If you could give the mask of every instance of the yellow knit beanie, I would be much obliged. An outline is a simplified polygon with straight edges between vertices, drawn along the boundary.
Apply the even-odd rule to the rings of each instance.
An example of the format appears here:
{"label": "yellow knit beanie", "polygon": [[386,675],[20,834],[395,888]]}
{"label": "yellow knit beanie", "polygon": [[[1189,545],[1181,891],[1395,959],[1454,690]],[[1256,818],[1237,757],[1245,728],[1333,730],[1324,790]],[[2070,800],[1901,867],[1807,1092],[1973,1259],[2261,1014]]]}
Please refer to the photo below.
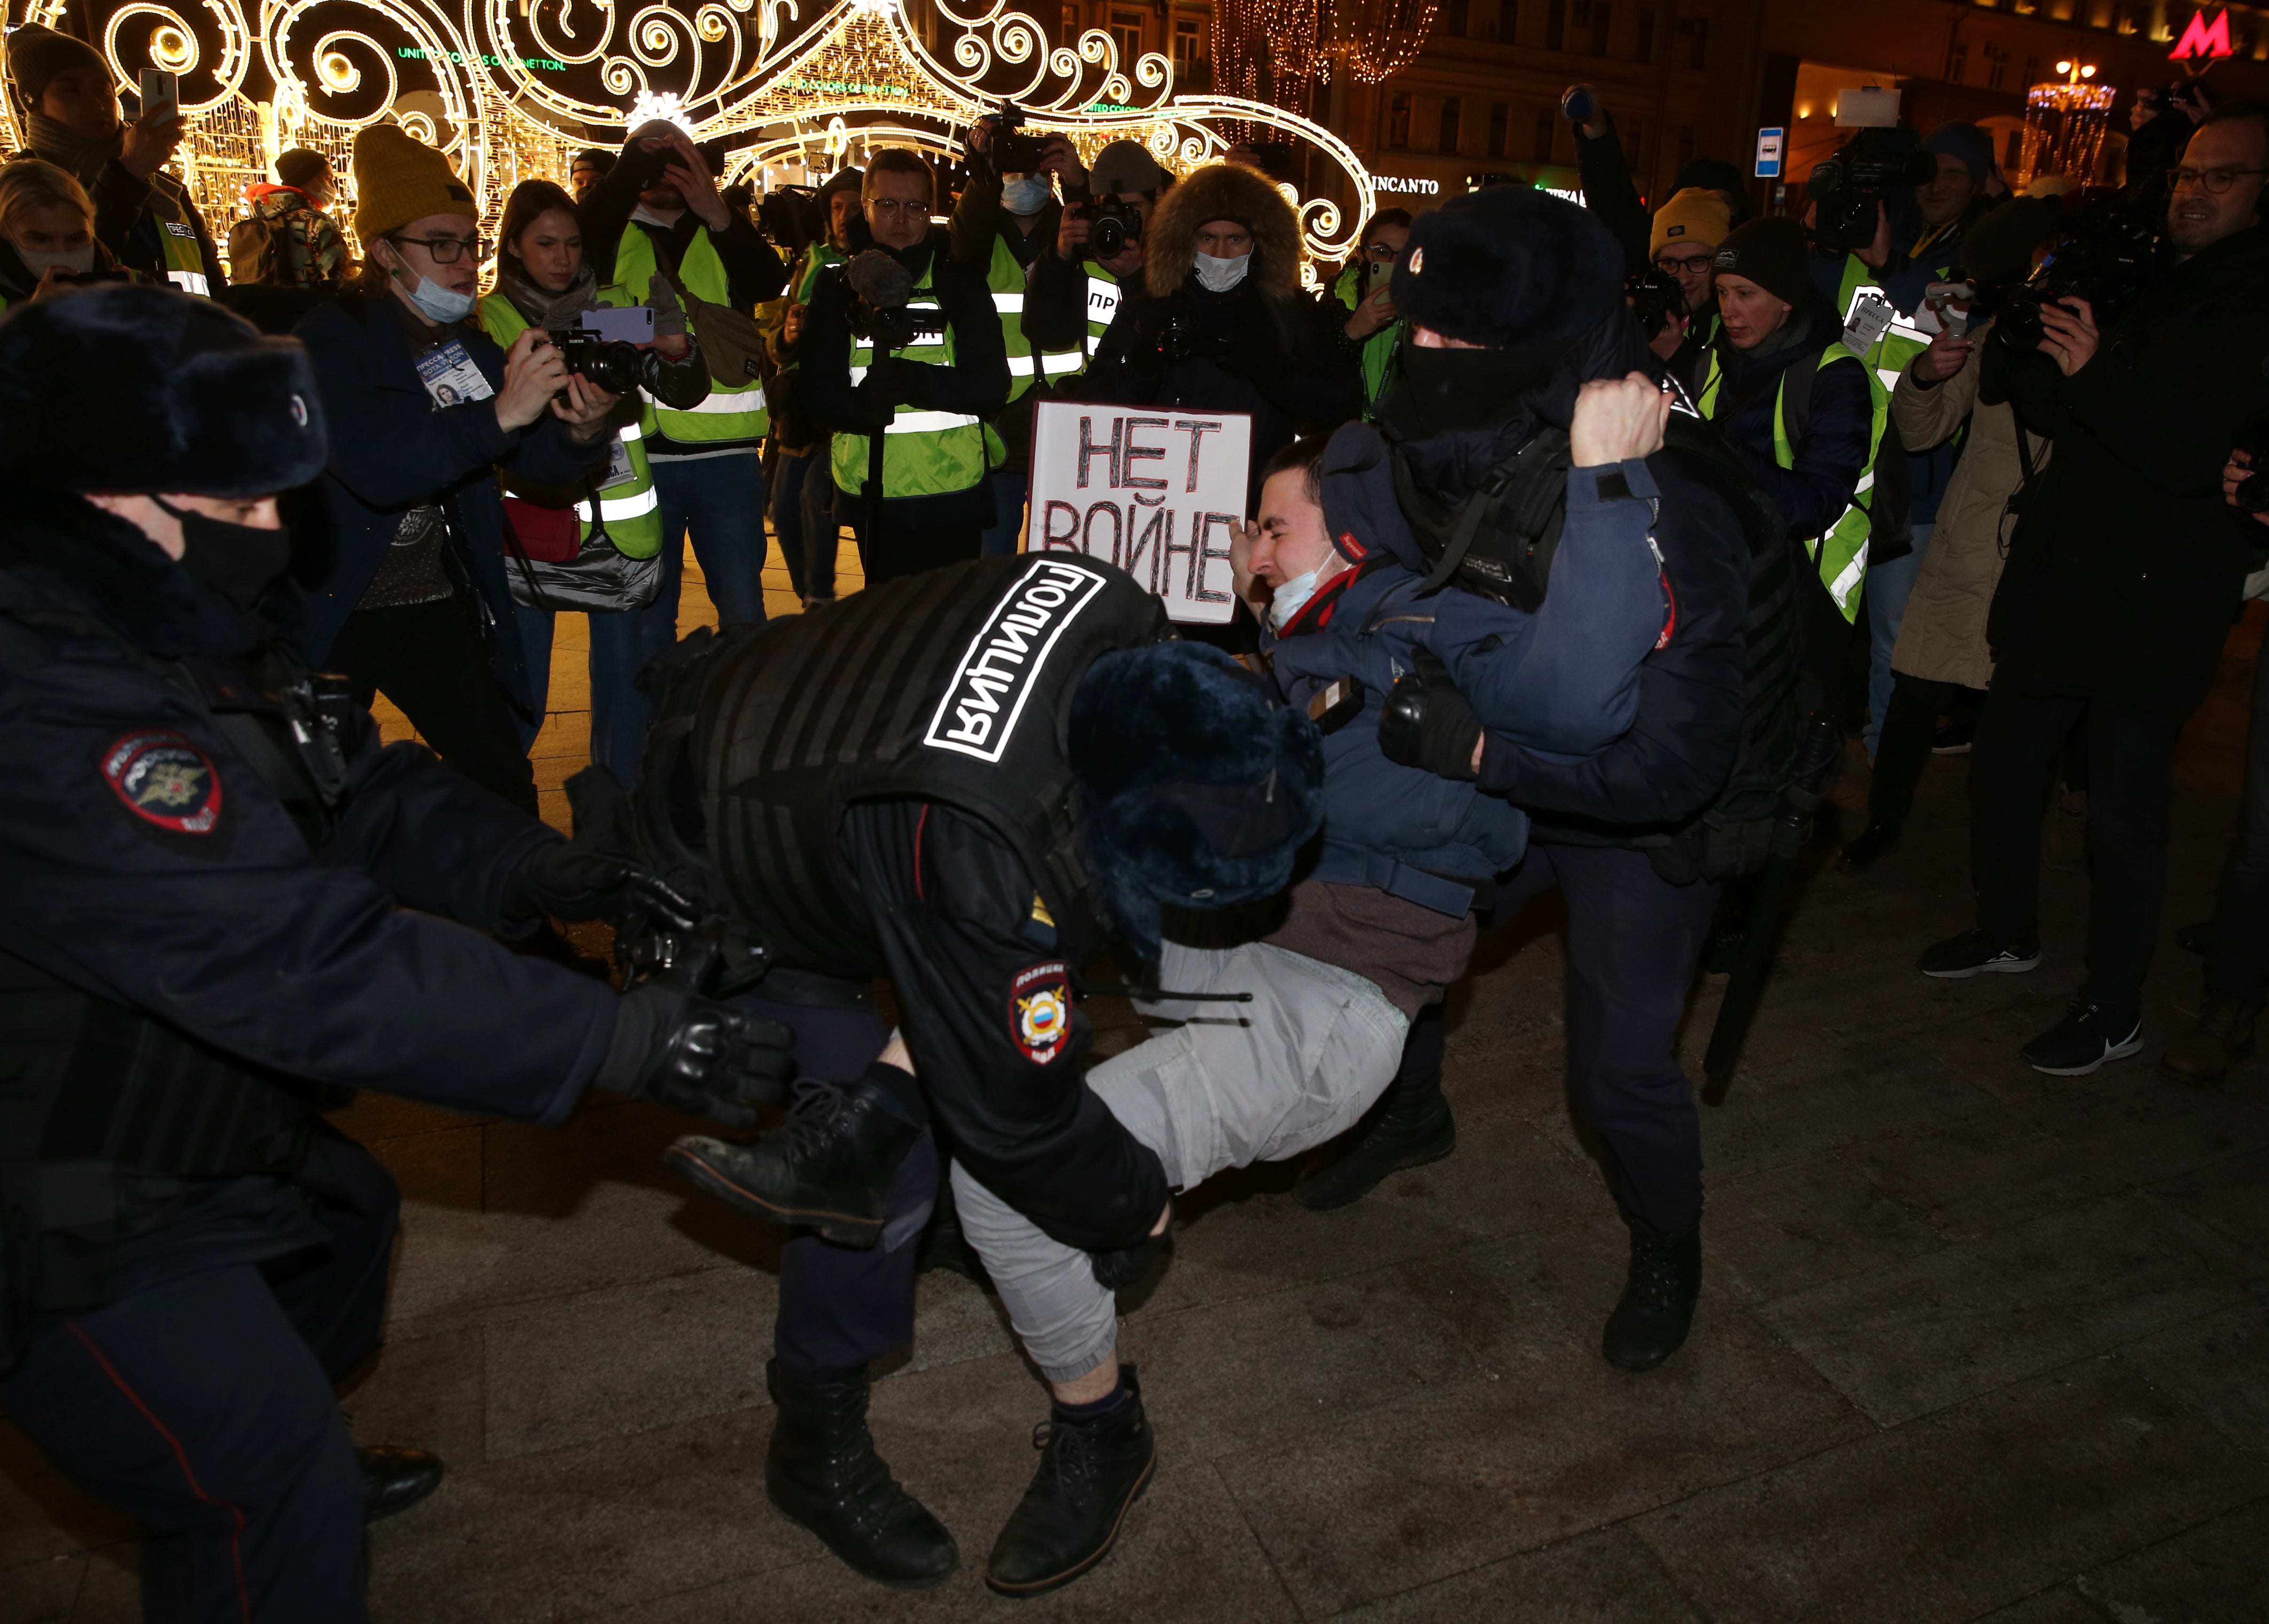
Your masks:
{"label": "yellow knit beanie", "polygon": [[366,250],[381,237],[423,217],[438,214],[458,214],[477,218],[481,211],[471,192],[454,173],[443,154],[417,141],[397,125],[381,123],[365,127],[354,136],[351,160],[358,197],[353,226]]}
{"label": "yellow knit beanie", "polygon": [[1668,244],[1693,242],[1714,250],[1728,233],[1731,227],[1731,210],[1723,196],[1704,188],[1688,188],[1676,193],[1654,217],[1650,242],[1650,257],[1659,255]]}

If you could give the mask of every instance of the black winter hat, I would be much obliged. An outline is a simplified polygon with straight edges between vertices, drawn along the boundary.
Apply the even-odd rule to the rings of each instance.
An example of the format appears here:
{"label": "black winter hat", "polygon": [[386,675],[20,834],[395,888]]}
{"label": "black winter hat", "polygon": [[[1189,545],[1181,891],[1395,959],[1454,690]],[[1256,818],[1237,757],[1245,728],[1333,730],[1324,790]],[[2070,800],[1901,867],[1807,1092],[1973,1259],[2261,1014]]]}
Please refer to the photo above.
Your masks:
{"label": "black winter hat", "polygon": [[1504,183],[1470,193],[1418,216],[1392,278],[1392,300],[1402,316],[1453,339],[1504,351],[1557,353],[1622,306],[1623,252],[1610,233],[1581,207],[1527,187]]}
{"label": "black winter hat", "polygon": [[26,23],[9,33],[5,48],[8,69],[26,111],[37,112],[48,85],[60,73],[90,67],[108,77],[107,63],[93,48],[76,38],[37,24]]}
{"label": "black winter hat", "polygon": [[1801,224],[1787,217],[1769,217],[1752,220],[1736,228],[1720,245],[1712,264],[1715,272],[1738,275],[1754,283],[1792,307],[1802,307],[1810,296],[1811,247]]}
{"label": "black winter hat", "polygon": [[1323,757],[1318,734],[1305,713],[1278,705],[1236,659],[1206,645],[1177,640],[1105,653],[1082,677],[1068,720],[1068,758],[1080,792],[1086,856],[1128,946],[1147,963],[1158,957],[1164,904],[1199,911],[1225,907],[1276,894],[1290,885],[1297,850],[1322,825]]}
{"label": "black winter hat", "polygon": [[0,483],[90,493],[182,493],[223,497],[267,496],[302,485],[319,475],[328,457],[325,423],[309,357],[297,340],[267,337],[219,305],[170,288],[115,284],[30,304],[0,321]]}

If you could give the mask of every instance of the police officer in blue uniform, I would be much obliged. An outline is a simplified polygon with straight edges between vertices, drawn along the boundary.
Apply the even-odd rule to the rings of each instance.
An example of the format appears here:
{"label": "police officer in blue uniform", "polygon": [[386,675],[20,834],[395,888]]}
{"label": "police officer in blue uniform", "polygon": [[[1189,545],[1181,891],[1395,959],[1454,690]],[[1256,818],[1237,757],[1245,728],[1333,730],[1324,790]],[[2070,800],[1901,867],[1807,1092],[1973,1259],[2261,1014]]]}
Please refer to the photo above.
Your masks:
{"label": "police officer in blue uniform", "polygon": [[299,609],[274,495],[314,478],[326,461],[325,423],[306,352],[180,292],[111,286],[31,306],[0,324],[0,1408],[80,1487],[139,1520],[146,1619],[362,1620],[364,1524],[433,1489],[440,1463],[410,1452],[357,1455],[332,1387],[377,1349],[398,1198],[389,1176],[320,1115],[367,1087],[467,1110],[556,1124],[595,1085],[741,1126],[785,1087],[785,1031],[653,982],[627,996],[494,941],[558,919],[671,911],[675,901],[634,865],[573,844],[411,745],[386,746],[333,678],[311,677],[289,650]]}

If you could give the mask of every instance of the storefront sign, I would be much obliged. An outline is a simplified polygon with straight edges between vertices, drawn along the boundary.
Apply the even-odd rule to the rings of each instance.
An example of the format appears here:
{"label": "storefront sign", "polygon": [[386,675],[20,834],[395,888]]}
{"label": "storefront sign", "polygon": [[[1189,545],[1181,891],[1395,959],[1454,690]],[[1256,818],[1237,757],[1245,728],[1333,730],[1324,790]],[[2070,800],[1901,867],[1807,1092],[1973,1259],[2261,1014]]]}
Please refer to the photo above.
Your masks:
{"label": "storefront sign", "polygon": [[1435,180],[1374,173],[1371,178],[1374,188],[1378,192],[1434,196],[1440,192],[1440,183]]}

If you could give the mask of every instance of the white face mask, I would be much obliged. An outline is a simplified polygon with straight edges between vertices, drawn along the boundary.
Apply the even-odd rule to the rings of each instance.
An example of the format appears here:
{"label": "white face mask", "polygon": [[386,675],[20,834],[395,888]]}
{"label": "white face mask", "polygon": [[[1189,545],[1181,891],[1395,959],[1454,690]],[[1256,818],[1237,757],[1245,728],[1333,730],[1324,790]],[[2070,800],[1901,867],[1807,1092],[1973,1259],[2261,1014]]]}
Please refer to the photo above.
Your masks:
{"label": "white face mask", "polygon": [[1227,258],[1211,255],[1200,251],[1195,255],[1196,272],[1201,286],[1208,291],[1220,292],[1230,291],[1245,278],[1250,263],[1251,253]]}
{"label": "white face mask", "polygon": [[1274,590],[1268,610],[1271,629],[1279,631],[1312,597],[1317,588],[1320,565],[1285,582]]}
{"label": "white face mask", "polygon": [[56,251],[33,250],[14,245],[11,239],[11,244],[26,269],[36,281],[50,269],[59,268],[74,274],[85,275],[93,269],[95,246],[92,240],[77,249]]}
{"label": "white face mask", "polygon": [[1051,181],[1046,173],[1017,176],[1005,181],[1002,188],[1002,206],[1008,212],[1020,217],[1037,215],[1044,210],[1052,196]]}

